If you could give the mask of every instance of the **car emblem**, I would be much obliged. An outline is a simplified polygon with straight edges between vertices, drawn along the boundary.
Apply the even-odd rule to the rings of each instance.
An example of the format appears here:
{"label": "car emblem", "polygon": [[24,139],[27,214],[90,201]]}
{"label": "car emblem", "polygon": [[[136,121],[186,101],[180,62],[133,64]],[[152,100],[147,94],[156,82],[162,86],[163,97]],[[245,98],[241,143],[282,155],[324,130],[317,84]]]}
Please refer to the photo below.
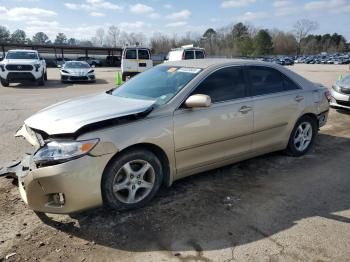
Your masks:
{"label": "car emblem", "polygon": [[17,69],[21,69],[23,67],[19,65],[18,67],[17,65]]}

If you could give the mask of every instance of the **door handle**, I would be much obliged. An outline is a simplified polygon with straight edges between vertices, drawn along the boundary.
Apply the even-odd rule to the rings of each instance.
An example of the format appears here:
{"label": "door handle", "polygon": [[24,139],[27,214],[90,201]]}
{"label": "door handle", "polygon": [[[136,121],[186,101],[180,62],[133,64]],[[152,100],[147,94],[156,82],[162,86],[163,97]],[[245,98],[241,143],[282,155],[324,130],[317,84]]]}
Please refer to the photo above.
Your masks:
{"label": "door handle", "polygon": [[252,110],[252,107],[244,106],[242,106],[239,111],[240,112],[244,114],[245,113],[247,113]]}
{"label": "door handle", "polygon": [[304,96],[300,95],[298,95],[295,97],[295,101],[300,102],[304,99]]}

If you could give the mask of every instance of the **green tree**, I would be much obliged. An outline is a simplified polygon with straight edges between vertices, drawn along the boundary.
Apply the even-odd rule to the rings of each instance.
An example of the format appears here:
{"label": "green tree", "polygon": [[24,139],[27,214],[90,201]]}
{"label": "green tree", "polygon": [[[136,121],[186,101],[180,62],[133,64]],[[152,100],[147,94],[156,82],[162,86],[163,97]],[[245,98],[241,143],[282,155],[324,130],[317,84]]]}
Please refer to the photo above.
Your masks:
{"label": "green tree", "polygon": [[273,50],[273,46],[272,39],[268,31],[269,30],[259,30],[259,31],[255,37],[254,40],[254,55],[258,56],[263,55],[267,55],[271,54]]}
{"label": "green tree", "polygon": [[11,35],[10,39],[12,43],[25,43],[26,41],[26,33],[22,30],[18,29],[14,31]]}
{"label": "green tree", "polygon": [[216,36],[217,35],[216,31],[212,28],[208,28],[210,29],[207,29],[203,35],[204,38],[211,38]]}
{"label": "green tree", "polygon": [[47,44],[49,40],[49,38],[46,34],[42,32],[39,32],[35,34],[32,39],[32,42],[36,44]]}
{"label": "green tree", "polygon": [[54,42],[56,44],[61,44],[59,45],[66,44],[67,42],[67,38],[65,34],[63,33],[58,33]]}
{"label": "green tree", "polygon": [[5,27],[0,25],[0,42],[7,42],[10,38],[10,31]]}
{"label": "green tree", "polygon": [[232,35],[233,39],[239,39],[244,37],[248,37],[249,35],[249,31],[247,26],[240,22],[240,23],[235,24],[232,29]]}
{"label": "green tree", "polygon": [[239,40],[238,41],[237,45],[239,50],[240,55],[245,56],[251,56],[253,54],[254,50],[254,43],[252,38],[247,36],[248,37],[244,37]]}

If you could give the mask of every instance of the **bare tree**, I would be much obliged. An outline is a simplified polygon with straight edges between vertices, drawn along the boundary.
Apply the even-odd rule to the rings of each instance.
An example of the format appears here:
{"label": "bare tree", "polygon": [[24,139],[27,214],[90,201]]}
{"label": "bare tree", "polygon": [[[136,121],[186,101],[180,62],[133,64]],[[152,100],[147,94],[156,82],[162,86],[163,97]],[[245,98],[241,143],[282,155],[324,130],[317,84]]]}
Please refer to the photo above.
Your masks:
{"label": "bare tree", "polygon": [[307,37],[310,33],[318,28],[318,24],[316,21],[312,21],[307,19],[301,19],[296,22],[293,27],[294,31],[294,34],[297,41],[297,54],[299,54],[300,53],[301,45],[302,40]]}
{"label": "bare tree", "polygon": [[107,37],[107,44],[112,47],[117,47],[119,43],[120,31],[118,27],[113,25],[108,28]]}
{"label": "bare tree", "polygon": [[96,30],[96,34],[95,35],[98,46],[103,46],[105,38],[105,32],[103,28],[100,28]]}

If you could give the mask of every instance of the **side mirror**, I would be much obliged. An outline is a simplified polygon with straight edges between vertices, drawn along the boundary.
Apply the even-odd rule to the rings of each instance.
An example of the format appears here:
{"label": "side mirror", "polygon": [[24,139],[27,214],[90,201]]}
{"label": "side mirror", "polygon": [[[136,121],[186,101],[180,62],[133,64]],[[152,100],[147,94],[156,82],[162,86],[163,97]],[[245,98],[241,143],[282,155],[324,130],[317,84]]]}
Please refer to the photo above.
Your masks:
{"label": "side mirror", "polygon": [[92,68],[96,68],[95,67],[94,63],[93,65],[91,65]]}
{"label": "side mirror", "polygon": [[63,67],[61,65],[57,65],[58,69],[59,68]]}
{"label": "side mirror", "polygon": [[197,94],[189,96],[185,102],[185,106],[189,108],[198,108],[209,107],[211,104],[211,98],[207,95],[200,94]]}

